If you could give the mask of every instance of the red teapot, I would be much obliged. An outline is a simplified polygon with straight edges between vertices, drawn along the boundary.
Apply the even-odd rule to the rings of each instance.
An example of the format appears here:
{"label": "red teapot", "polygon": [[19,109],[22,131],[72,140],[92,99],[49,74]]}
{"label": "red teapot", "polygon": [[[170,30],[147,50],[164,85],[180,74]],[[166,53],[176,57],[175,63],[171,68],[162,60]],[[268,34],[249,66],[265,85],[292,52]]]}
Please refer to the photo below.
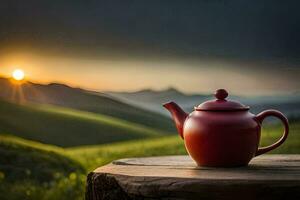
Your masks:
{"label": "red teapot", "polygon": [[[162,105],[170,111],[175,122],[178,132],[183,140],[184,138],[185,146],[189,154],[196,162],[199,166],[218,167],[230,167],[247,165],[253,157],[266,153],[280,146],[287,138],[289,130],[288,120],[282,113],[276,110],[267,110],[255,115],[250,112],[248,107],[236,101],[225,99],[228,95],[227,91],[223,89],[218,89],[215,94],[216,100],[207,101],[197,106],[193,112],[189,114],[185,113],[176,103],[170,102]],[[269,116],[273,116],[279,118],[282,122],[284,126],[284,132],[282,137],[275,143],[266,147],[259,147],[261,129],[262,121]]]}

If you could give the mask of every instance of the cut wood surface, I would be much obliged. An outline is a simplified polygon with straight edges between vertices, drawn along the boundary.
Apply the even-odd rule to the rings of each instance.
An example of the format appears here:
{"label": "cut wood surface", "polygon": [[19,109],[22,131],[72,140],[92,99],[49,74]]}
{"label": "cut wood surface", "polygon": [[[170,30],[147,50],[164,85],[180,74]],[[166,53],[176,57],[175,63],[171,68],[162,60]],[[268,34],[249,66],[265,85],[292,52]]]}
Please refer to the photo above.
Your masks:
{"label": "cut wood surface", "polygon": [[115,161],[92,172],[88,175],[86,197],[87,200],[119,199],[218,199],[234,199],[238,198],[245,199],[285,199],[289,197],[291,199],[300,199],[300,155],[263,155],[253,159],[247,167],[229,168],[217,168],[197,167],[193,160],[188,156],[173,156],[123,159]]}

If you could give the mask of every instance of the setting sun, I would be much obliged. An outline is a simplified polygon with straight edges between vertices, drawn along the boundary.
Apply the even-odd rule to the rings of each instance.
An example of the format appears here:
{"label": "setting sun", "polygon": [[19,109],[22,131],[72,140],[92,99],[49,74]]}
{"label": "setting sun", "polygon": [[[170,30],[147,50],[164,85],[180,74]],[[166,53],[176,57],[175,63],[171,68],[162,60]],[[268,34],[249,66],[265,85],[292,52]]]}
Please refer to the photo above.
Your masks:
{"label": "setting sun", "polygon": [[19,81],[24,79],[24,75],[25,77],[24,71],[20,69],[17,69],[13,71],[12,76],[14,79]]}

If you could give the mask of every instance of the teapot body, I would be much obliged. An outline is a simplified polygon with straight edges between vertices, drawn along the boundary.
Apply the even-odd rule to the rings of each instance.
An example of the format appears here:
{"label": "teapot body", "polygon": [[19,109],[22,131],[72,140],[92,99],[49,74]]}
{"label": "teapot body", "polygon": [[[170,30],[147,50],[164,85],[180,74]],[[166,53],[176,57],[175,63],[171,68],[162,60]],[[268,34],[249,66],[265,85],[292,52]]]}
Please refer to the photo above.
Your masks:
{"label": "teapot body", "polygon": [[256,120],[256,116],[246,110],[236,111],[231,112],[225,111],[220,112],[208,111],[198,111],[196,110],[187,117],[183,129],[183,135],[186,149],[190,155],[196,162],[199,166],[220,167],[227,167],[247,165],[249,162],[255,155],[257,151],[260,139],[260,132],[261,128],[260,123]]}

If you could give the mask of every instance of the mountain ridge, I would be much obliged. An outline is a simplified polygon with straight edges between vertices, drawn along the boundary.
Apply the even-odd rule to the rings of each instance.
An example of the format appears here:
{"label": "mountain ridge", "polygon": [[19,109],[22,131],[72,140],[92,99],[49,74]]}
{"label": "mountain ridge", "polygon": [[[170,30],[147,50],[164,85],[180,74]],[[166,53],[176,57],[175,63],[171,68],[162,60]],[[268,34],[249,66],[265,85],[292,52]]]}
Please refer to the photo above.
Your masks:
{"label": "mountain ridge", "polygon": [[[193,111],[194,106],[196,106],[205,101],[215,99],[214,94],[186,94],[176,89],[172,88],[171,89],[159,90],[160,91],[148,89],[132,92],[106,92],[110,95],[123,101],[133,105],[138,106],[142,108],[152,110],[165,115],[169,117],[169,113],[165,110],[161,109],[161,105],[166,102],[173,101],[177,103],[185,110],[189,112]],[[287,113],[288,115],[293,116],[300,116],[300,93],[293,93],[288,95],[276,95],[254,96],[243,96],[231,95],[230,93],[228,99],[239,101],[244,104],[250,106],[250,111],[256,113],[266,109],[277,109]]]}

